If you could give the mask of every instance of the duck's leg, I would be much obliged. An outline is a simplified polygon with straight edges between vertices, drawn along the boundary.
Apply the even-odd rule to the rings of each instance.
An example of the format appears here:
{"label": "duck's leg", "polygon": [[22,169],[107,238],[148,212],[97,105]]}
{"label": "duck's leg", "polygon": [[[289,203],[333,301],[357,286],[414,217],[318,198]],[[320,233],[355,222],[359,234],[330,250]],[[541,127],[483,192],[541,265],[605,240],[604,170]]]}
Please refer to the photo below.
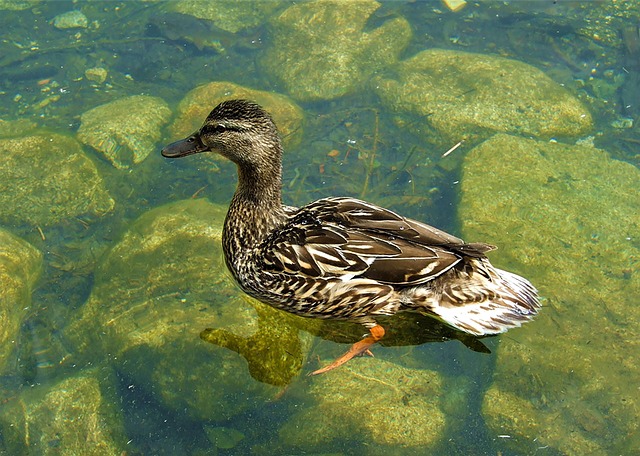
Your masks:
{"label": "duck's leg", "polygon": [[309,375],[318,375],[334,369],[344,364],[354,357],[365,353],[372,355],[369,348],[383,337],[385,333],[384,327],[377,324],[369,329],[370,335],[358,342],[357,342],[343,355],[330,364],[324,367],[310,373]]}

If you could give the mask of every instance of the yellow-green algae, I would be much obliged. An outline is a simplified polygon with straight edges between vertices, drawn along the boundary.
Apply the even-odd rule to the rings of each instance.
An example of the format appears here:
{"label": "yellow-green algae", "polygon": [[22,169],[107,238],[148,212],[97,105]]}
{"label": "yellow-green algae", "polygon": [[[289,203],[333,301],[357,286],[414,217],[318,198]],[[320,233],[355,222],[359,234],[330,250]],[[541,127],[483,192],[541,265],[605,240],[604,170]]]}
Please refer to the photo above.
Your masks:
{"label": "yellow-green algae", "polygon": [[629,380],[640,378],[640,368],[637,359],[640,348],[640,307],[637,302],[640,291],[640,172],[630,164],[612,160],[605,151],[588,147],[557,144],[504,135],[497,135],[471,151],[464,162],[461,190],[460,216],[465,239],[486,241],[502,247],[491,256],[495,264],[525,275],[538,287],[545,298],[543,308],[535,321],[501,339],[494,381],[484,398],[483,413],[491,432],[512,436],[503,442],[517,451],[548,445],[566,455],[585,455],[630,454],[638,449],[640,401],[636,384]]}
{"label": "yellow-green algae", "polygon": [[442,378],[436,371],[406,368],[377,358],[364,357],[351,362],[328,374],[314,377],[307,392],[317,401],[315,405],[305,407],[300,412],[294,413],[280,431],[280,436],[285,444],[308,451],[313,448],[321,449],[335,441],[363,441],[380,449],[379,453],[399,448],[410,448],[422,452],[440,441],[443,435],[446,421],[438,401],[442,390]]}
{"label": "yellow-green algae", "polygon": [[[191,199],[169,204],[150,211],[135,221],[98,268],[92,293],[76,320],[65,331],[66,340],[75,347],[72,351],[90,360],[110,352],[117,368],[133,365],[138,367],[128,373],[146,386],[168,409],[186,411],[191,417],[216,422],[223,422],[244,411],[251,405],[271,398],[277,391],[275,387],[253,380],[243,357],[232,351],[207,343],[200,339],[200,333],[207,328],[225,330],[229,343],[222,337],[218,345],[231,346],[242,338],[252,338],[258,348],[263,344],[255,335],[263,322],[273,325],[267,335],[274,354],[290,353],[301,359],[283,359],[261,358],[263,351],[239,350],[254,370],[269,372],[271,383],[282,384],[300,369],[302,356],[306,350],[288,324],[259,317],[254,307],[236,287],[224,263],[220,245],[222,226],[226,208],[212,204],[203,199]],[[253,401],[237,401],[238,394],[251,396]],[[264,307],[259,314],[279,311]]]}
{"label": "yellow-green algae", "polygon": [[0,229],[0,363],[0,372],[4,372],[11,364],[11,355],[17,344],[19,330],[25,316],[29,313],[31,304],[31,294],[32,288],[38,278],[42,268],[42,253],[30,244],[5,230]]}
{"label": "yellow-green algae", "polygon": [[116,381],[112,371],[101,369],[92,369],[54,384],[41,384],[21,390],[17,397],[13,397],[0,408],[0,427],[3,437],[3,447],[12,455],[36,454],[41,455],[117,455],[126,453],[126,441],[123,420],[118,407],[119,402],[113,394],[105,394],[104,384],[110,385]]}
{"label": "yellow-green algae", "polygon": [[592,127],[592,118],[586,107],[568,91],[537,68],[519,61],[491,55],[440,49],[429,49],[395,65],[391,76],[386,75],[374,78],[373,83],[375,90],[385,105],[396,112],[421,116],[425,122],[417,124],[420,131],[428,132],[430,127],[446,141],[486,138],[497,132],[515,133],[546,138],[557,136],[578,136],[589,132]]}
{"label": "yellow-green algae", "polygon": [[113,210],[115,203],[108,193],[95,165],[83,152],[80,144],[71,137],[50,133],[42,133],[23,137],[0,139],[0,221],[12,225],[30,224],[42,227],[57,224],[66,219],[81,216],[101,216]]}
{"label": "yellow-green algae", "polygon": [[225,81],[218,81],[201,85],[187,93],[178,105],[178,114],[170,128],[171,136],[176,140],[185,137],[200,128],[211,110],[222,101],[232,99],[246,99],[254,101],[263,106],[270,113],[279,129],[285,147],[292,148],[301,143],[304,114],[302,110],[297,104],[287,97],[278,93],[256,90]]}
{"label": "yellow-green algae", "polygon": [[117,169],[126,169],[141,162],[152,152],[156,150],[156,145],[161,137],[161,129],[168,121],[172,113],[162,98],[140,95],[135,95],[104,104],[84,112],[81,117],[81,124],[77,133],[78,139],[85,144],[89,145],[103,154]]}
{"label": "yellow-green algae", "polygon": [[270,20],[270,24],[273,40],[260,61],[261,67],[278,79],[292,97],[301,101],[328,100],[344,96],[361,88],[372,73],[396,61],[400,52],[408,45],[412,34],[410,25],[406,19],[399,17],[387,20],[380,27],[366,31],[368,21],[381,4],[371,0],[352,2],[320,0],[295,4]]}

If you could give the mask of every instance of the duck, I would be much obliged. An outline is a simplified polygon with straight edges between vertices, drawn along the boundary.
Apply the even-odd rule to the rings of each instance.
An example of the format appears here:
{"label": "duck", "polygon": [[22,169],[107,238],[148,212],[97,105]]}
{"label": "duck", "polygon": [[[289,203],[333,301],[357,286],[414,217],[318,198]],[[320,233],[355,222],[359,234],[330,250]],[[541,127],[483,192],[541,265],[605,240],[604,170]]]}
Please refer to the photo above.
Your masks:
{"label": "duck", "polygon": [[430,225],[403,216],[373,203],[346,196],[323,198],[301,207],[286,206],[282,200],[282,163],[283,149],[277,127],[271,116],[263,107],[249,100],[233,99],[220,102],[208,115],[201,128],[186,138],[172,143],[161,149],[162,157],[173,159],[206,152],[216,152],[236,164],[238,180],[223,226],[222,243],[226,266],[241,289],[249,295],[276,308],[307,318],[346,320],[362,324],[369,331],[343,355],[331,363],[309,374],[316,375],[335,369],[358,355],[372,355],[370,348],[384,337],[385,331],[375,318],[407,311],[416,312],[431,316],[462,332],[478,336],[498,334],[532,320],[541,306],[536,288],[525,278],[493,266],[486,255],[495,246],[484,243],[470,243]]}

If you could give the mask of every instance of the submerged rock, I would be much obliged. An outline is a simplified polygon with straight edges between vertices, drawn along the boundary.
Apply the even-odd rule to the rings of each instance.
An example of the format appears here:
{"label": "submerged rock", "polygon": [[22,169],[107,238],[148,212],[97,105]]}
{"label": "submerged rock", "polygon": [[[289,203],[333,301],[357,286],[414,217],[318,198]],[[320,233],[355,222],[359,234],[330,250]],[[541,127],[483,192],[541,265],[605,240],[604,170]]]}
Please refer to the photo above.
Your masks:
{"label": "submerged rock", "polygon": [[22,119],[8,120],[0,119],[0,138],[13,137],[21,136],[31,132],[37,128],[37,124],[29,119],[24,118]]}
{"label": "submerged rock", "polygon": [[640,16],[640,4],[636,2],[604,2],[591,5],[582,3],[577,5],[578,9],[582,10],[585,15],[581,17],[574,13],[577,20],[575,23],[579,25],[579,29],[576,31],[579,35],[587,37],[597,43],[603,43],[606,48],[620,48],[629,42],[625,40],[624,33],[624,27],[635,27],[635,33],[638,34],[638,19]]}
{"label": "submerged rock", "polygon": [[171,112],[166,103],[160,98],[142,95],[137,95],[120,99],[94,108],[82,114],[80,127],[77,133],[79,140],[100,152],[117,168],[126,169],[141,162],[152,152],[156,150],[156,144],[161,137],[161,129],[171,116]]}
{"label": "submerged rock", "polygon": [[87,28],[89,23],[88,19],[81,11],[77,10],[73,10],[58,15],[54,18],[52,22],[54,26],[59,29],[83,28]]}
{"label": "submerged rock", "polygon": [[[279,390],[262,382],[283,385],[299,372],[305,349],[296,331],[292,331],[288,322],[261,318],[260,313],[285,314],[265,306],[258,309],[238,290],[226,270],[220,244],[222,221],[227,210],[202,199],[191,199],[156,208],[140,217],[107,256],[97,271],[92,294],[81,310],[79,318],[66,329],[65,337],[87,361],[110,353],[118,370],[146,387],[167,407],[213,423],[220,423],[271,397]],[[247,337],[256,350],[245,350],[241,342]],[[267,344],[277,356],[265,357],[262,348]],[[213,344],[201,341],[201,332],[206,331],[215,340],[202,336]],[[256,375],[260,382],[253,379],[250,374]]]}
{"label": "submerged rock", "polygon": [[348,363],[330,374],[314,377],[309,393],[315,400],[315,405],[303,406],[301,410],[293,415],[280,431],[280,436],[288,446],[320,449],[331,442],[361,440],[378,447],[399,448],[414,448],[421,453],[441,440],[445,427],[445,417],[439,406],[439,398],[442,388],[442,379],[436,371],[405,368],[377,358],[361,358],[354,362]]}
{"label": "submerged rock", "polygon": [[68,378],[54,385],[38,385],[33,388],[25,388],[14,398],[2,406],[0,416],[0,427],[2,431],[3,443],[9,454],[27,454],[58,455],[62,454],[109,455],[124,454],[126,449],[126,440],[122,417],[119,412],[117,398],[105,396],[99,382],[115,383],[115,377],[109,372],[105,378],[104,370],[94,369],[74,377]]}
{"label": "submerged rock", "polygon": [[491,432],[513,436],[502,443],[520,453],[548,445],[563,454],[574,455],[630,454],[637,450],[640,400],[636,384],[628,380],[640,378],[637,355],[640,351],[640,308],[637,304],[640,288],[638,265],[640,257],[640,171],[631,165],[613,160],[602,150],[537,141],[506,135],[497,135],[471,151],[465,159],[461,184],[460,216],[465,240],[486,242],[504,247],[490,255],[496,265],[525,275],[539,288],[544,300],[543,309],[535,321],[501,339],[494,381],[484,398],[483,413]]}
{"label": "submerged rock", "polygon": [[571,137],[586,134],[592,127],[592,118],[586,107],[565,89],[536,68],[518,61],[490,55],[438,49],[431,49],[419,53],[395,66],[391,75],[374,78],[375,90],[385,105],[397,112],[425,118],[420,128],[423,133],[431,128],[445,141],[457,141],[467,138],[475,139],[488,137],[497,132],[514,133],[547,138],[555,136],[566,136]]}
{"label": "submerged rock", "polygon": [[372,73],[396,61],[400,52],[404,49],[411,39],[411,27],[404,18],[398,17],[386,21],[379,27],[368,30],[367,25],[374,12],[380,7],[380,3],[372,0],[353,2],[329,1],[304,2],[291,6],[271,20],[273,41],[261,60],[262,68],[280,80],[291,96],[301,101],[328,100],[346,95],[361,87]]}
{"label": "submerged rock", "polygon": [[8,139],[0,139],[0,207],[0,221],[17,226],[28,224],[42,227],[56,224],[65,219],[81,216],[98,216],[110,212],[114,207],[115,203],[106,190],[102,179],[93,163],[84,153],[79,143],[72,138],[56,134],[39,134],[30,136]]}
{"label": "submerged rock", "polygon": [[171,2],[168,7],[177,12],[191,15],[197,18],[209,20],[218,27],[229,32],[235,33],[248,28],[256,27],[262,24],[271,13],[281,7],[278,2],[252,1],[230,2],[225,1],[221,2],[204,2],[200,0],[185,0],[178,2]]}
{"label": "submerged rock", "polygon": [[199,19],[191,15],[172,12],[174,13],[162,13],[151,15],[149,19],[149,26],[156,29],[161,36],[171,41],[191,43],[199,50],[207,48],[221,53],[225,51],[225,46],[222,42],[231,39],[226,33],[215,29],[215,27],[207,21]]}
{"label": "submerged rock", "polygon": [[285,147],[292,148],[299,144],[302,138],[302,127],[304,115],[302,109],[287,97],[280,94],[247,88],[230,82],[212,82],[200,86],[190,91],[179,104],[177,117],[170,128],[172,137],[176,140],[185,137],[200,128],[211,110],[222,101],[230,99],[246,99],[254,101],[263,106],[272,116],[281,134]]}
{"label": "submerged rock", "polygon": [[95,82],[101,84],[105,82],[107,78],[108,74],[108,70],[104,68],[100,67],[92,67],[94,68],[89,68],[85,70],[85,76],[87,80]]}
{"label": "submerged rock", "polygon": [[39,276],[42,265],[42,253],[30,244],[4,230],[0,229],[0,287],[0,372],[4,372],[11,360],[10,355],[15,348],[20,327],[24,318],[29,311],[31,302],[31,290]]}
{"label": "submerged rock", "polygon": [[0,10],[18,11],[28,9],[38,5],[41,2],[38,0],[0,0]]}

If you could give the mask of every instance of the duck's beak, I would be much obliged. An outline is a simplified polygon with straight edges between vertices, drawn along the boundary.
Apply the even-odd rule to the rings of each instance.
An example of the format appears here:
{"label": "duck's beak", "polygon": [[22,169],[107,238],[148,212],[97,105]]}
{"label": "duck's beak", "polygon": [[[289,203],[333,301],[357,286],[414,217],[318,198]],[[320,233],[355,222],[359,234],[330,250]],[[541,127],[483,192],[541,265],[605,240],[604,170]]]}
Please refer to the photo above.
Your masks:
{"label": "duck's beak", "polygon": [[211,150],[201,141],[199,132],[196,132],[185,139],[174,142],[163,148],[161,152],[164,157],[169,158],[177,158]]}

